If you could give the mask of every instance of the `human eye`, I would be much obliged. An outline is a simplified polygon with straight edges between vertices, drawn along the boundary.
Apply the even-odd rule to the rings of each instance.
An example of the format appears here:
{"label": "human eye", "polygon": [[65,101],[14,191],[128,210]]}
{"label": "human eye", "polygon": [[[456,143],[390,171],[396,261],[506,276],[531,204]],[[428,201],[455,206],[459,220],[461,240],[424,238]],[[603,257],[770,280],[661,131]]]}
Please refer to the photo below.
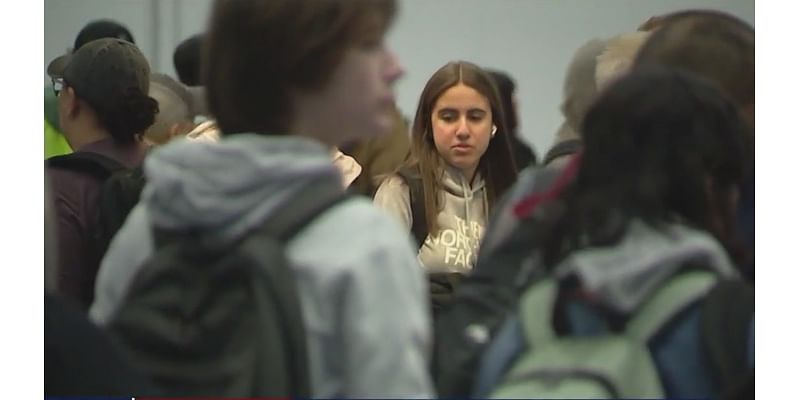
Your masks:
{"label": "human eye", "polygon": [[472,111],[468,113],[468,119],[471,121],[475,122],[479,122],[483,120],[486,116],[485,112],[478,110],[480,111]]}
{"label": "human eye", "polygon": [[375,32],[363,35],[361,39],[358,43],[358,47],[364,51],[370,52],[379,50],[384,47],[384,39],[383,35]]}
{"label": "human eye", "polygon": [[446,122],[453,122],[457,120],[457,116],[455,112],[449,111],[444,111],[437,114],[439,115],[439,119]]}
{"label": "human eye", "polygon": [[382,41],[378,40],[366,40],[361,43],[360,47],[362,50],[370,52],[378,50],[382,47]]}

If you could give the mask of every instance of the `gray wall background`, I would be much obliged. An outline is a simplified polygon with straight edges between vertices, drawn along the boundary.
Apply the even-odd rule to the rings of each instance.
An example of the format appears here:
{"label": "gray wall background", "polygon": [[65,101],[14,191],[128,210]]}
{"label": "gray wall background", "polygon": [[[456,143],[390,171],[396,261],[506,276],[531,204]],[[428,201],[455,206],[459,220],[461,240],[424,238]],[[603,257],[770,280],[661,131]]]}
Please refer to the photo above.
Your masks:
{"label": "gray wall background", "polygon": [[[420,92],[432,73],[447,62],[453,60],[467,60],[483,66],[507,71],[517,80],[521,132],[541,156],[551,144],[555,131],[562,120],[558,107],[561,101],[561,88],[565,69],[575,49],[593,37],[607,37],[634,29],[651,16],[686,8],[709,8],[727,11],[754,25],[754,0],[400,0],[400,15],[388,37],[389,44],[397,53],[407,72],[396,88],[398,103],[404,114],[413,117]],[[79,30],[89,21],[100,18],[112,18],[127,25],[155,71],[175,75],[172,63],[172,51],[180,41],[204,29],[212,0],[45,0],[45,63],[61,54],[72,45]]]}

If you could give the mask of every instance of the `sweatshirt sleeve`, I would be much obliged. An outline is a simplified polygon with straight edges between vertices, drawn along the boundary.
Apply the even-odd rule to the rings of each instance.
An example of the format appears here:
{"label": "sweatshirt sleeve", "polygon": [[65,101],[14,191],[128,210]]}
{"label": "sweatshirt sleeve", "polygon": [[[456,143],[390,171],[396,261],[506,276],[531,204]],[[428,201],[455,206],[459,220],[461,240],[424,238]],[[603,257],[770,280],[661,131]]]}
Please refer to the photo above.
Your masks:
{"label": "sweatshirt sleeve", "polygon": [[374,197],[374,204],[396,218],[410,232],[412,225],[412,216],[410,204],[410,199],[409,188],[399,176],[393,175],[385,180],[379,187]]}

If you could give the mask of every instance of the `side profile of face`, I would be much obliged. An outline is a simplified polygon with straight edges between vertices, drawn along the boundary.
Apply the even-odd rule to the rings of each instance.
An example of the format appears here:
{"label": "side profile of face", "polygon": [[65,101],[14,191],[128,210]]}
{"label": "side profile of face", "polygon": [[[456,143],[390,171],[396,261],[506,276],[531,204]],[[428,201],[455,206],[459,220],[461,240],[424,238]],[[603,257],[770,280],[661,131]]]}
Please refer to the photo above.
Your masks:
{"label": "side profile of face", "polygon": [[79,102],[77,97],[73,88],[66,85],[64,85],[58,93],[57,102],[58,106],[59,124],[61,129],[70,145],[76,145],[72,142],[74,141],[73,134],[76,130],[74,127],[78,114],[79,108]]}
{"label": "side profile of face", "polygon": [[491,107],[488,98],[475,89],[464,84],[460,83],[443,92],[441,96],[435,101],[431,114],[431,121],[434,143],[439,154],[447,163],[463,172],[468,178],[472,177],[479,163],[481,158],[488,148],[492,135],[493,124]]}
{"label": "side profile of face", "polygon": [[328,144],[335,145],[349,141],[364,139],[388,133],[392,129],[395,104],[393,84],[404,72],[394,53],[387,47],[382,38],[358,43],[346,50],[342,60],[335,69],[327,83],[321,90],[302,97],[298,107],[303,108],[305,113],[318,119],[316,124],[325,136],[317,138]]}

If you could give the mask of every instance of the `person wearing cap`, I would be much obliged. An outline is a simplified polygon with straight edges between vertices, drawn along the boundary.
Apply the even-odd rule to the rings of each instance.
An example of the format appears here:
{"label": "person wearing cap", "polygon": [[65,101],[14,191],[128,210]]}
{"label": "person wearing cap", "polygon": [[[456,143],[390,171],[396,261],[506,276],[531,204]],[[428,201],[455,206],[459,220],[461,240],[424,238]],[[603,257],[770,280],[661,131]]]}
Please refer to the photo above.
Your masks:
{"label": "person wearing cap", "polygon": [[[107,38],[88,42],[73,53],[59,57],[51,62],[48,69],[58,101],[60,126],[70,147],[77,153],[85,152],[96,153],[128,168],[133,168],[141,163],[145,154],[145,146],[135,138],[153,124],[158,108],[156,101],[148,96],[150,68],[148,62],[136,46],[126,40]],[[99,193],[102,181],[89,173],[54,165],[52,157],[45,168],[52,186],[56,209],[59,263],[58,290],[64,295],[75,300],[86,309],[91,303],[94,291],[94,280],[101,256],[90,250],[94,244],[92,240],[97,225]]]}
{"label": "person wearing cap", "polygon": [[[52,89],[49,85],[45,89],[44,101],[45,113],[45,159],[59,155],[73,152],[60,129],[58,113],[57,100]],[[103,20],[96,20],[89,23],[80,31],[75,40],[72,51],[76,50],[85,44],[91,41],[103,38],[119,38],[135,44],[134,38],[128,29],[124,25],[112,20],[105,19]]]}

